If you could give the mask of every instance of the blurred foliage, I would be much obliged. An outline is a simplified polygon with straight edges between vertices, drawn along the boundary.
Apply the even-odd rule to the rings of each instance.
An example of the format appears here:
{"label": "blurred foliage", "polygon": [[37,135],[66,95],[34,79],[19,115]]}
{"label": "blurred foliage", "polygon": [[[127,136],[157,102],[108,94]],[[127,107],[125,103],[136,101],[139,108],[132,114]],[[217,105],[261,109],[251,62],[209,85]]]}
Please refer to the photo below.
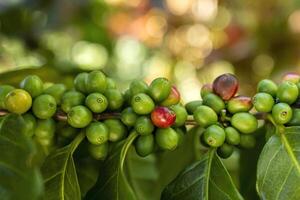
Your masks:
{"label": "blurred foliage", "polygon": [[[0,84],[7,83],[15,85],[28,74],[38,74],[44,81],[55,82],[63,82],[72,88],[72,79],[77,72],[100,69],[116,80],[120,88],[125,89],[134,78],[141,78],[148,82],[159,76],[166,76],[175,83],[180,91],[184,102],[200,98],[200,89],[203,84],[210,82],[217,76],[226,72],[234,73],[239,77],[242,94],[251,95],[255,92],[255,83],[264,78],[271,77],[277,81],[287,71],[300,72],[300,38],[300,0],[287,1],[281,0],[250,1],[182,0],[47,0],[0,0],[0,74]],[[247,160],[243,156],[245,152],[238,152],[225,163],[236,182],[240,181],[242,193],[252,199],[257,198],[253,190],[245,187],[247,180],[239,179],[238,174],[248,169],[238,166],[241,155],[241,166],[248,166]],[[150,183],[144,181],[145,177],[142,171],[131,176],[141,176],[135,184],[142,187]],[[150,162],[159,162],[159,156],[154,159],[146,160],[130,165],[144,165]],[[160,190],[162,185],[158,185],[151,190],[146,192],[150,194],[155,190]],[[184,166],[192,158],[186,157],[181,161]],[[172,177],[162,177],[164,186]],[[173,163],[176,159],[169,155],[169,162]],[[179,169],[173,169],[174,176]],[[154,182],[159,177],[154,175]],[[137,159],[131,155],[130,160]],[[167,171],[164,167],[162,162],[161,168]],[[133,167],[139,170],[139,166]],[[255,156],[253,162],[257,161]]]}

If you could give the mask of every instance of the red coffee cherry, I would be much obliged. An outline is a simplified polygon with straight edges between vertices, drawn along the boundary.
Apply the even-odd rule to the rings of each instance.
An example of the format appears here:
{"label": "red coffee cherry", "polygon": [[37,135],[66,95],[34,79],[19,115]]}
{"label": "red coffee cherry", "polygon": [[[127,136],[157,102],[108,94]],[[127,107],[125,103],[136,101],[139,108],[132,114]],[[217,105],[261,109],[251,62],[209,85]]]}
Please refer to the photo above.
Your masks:
{"label": "red coffee cherry", "polygon": [[156,127],[162,128],[166,128],[172,126],[174,123],[176,119],[176,116],[174,112],[166,107],[156,107],[151,113],[151,119],[153,123]]}
{"label": "red coffee cherry", "polygon": [[283,83],[284,81],[288,81],[292,82],[296,84],[298,83],[300,79],[300,75],[296,73],[289,73],[285,74],[282,78]]}
{"label": "red coffee cherry", "polygon": [[226,73],[228,74],[224,74],[216,78],[213,83],[213,89],[214,93],[218,95],[224,100],[228,100],[235,96],[236,92],[237,93],[239,85],[237,78],[232,74]]}
{"label": "red coffee cherry", "polygon": [[179,103],[180,99],[180,94],[176,87],[174,85],[171,87],[171,91],[168,97],[162,102],[161,103],[162,106],[169,106],[174,105],[178,103]]}

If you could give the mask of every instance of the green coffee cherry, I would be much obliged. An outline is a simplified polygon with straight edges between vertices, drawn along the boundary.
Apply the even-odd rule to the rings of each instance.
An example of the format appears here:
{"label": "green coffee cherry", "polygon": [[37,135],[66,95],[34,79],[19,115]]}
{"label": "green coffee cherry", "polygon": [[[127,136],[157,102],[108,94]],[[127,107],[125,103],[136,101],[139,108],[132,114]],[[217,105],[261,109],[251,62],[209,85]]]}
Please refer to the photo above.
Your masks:
{"label": "green coffee cherry", "polygon": [[147,135],[152,133],[154,129],[154,127],[151,121],[148,117],[144,116],[139,117],[136,121],[135,126],[135,130],[141,135]]}
{"label": "green coffee cherry", "polygon": [[200,137],[200,143],[203,147],[208,148],[210,148],[210,145],[207,144],[204,138],[204,134],[201,134]]}
{"label": "green coffee cherry", "polygon": [[299,93],[300,95],[300,82],[299,82],[295,85],[297,85]]}
{"label": "green coffee cherry", "polygon": [[107,96],[108,104],[108,108],[111,110],[117,110],[121,108],[124,102],[124,99],[122,94],[119,90],[115,89],[108,89],[105,93],[106,98]]}
{"label": "green coffee cherry", "polygon": [[275,103],[273,98],[270,94],[266,93],[257,93],[253,98],[253,104],[255,108],[258,112],[269,112],[271,111],[274,104]]}
{"label": "green coffee cherry", "polygon": [[164,150],[174,150],[177,148],[179,141],[178,135],[175,130],[171,128],[167,128],[161,129],[160,128],[156,130],[155,137],[156,142],[159,147]]}
{"label": "green coffee cherry", "polygon": [[0,109],[5,109],[5,101],[6,95],[10,92],[15,89],[13,86],[7,85],[1,85],[0,88]]}
{"label": "green coffee cherry", "polygon": [[131,96],[132,98],[130,90],[128,89],[124,92],[123,93],[123,97],[126,104],[126,105],[130,105],[131,103]]}
{"label": "green coffee cherry", "polygon": [[134,126],[136,121],[138,117],[138,116],[133,110],[131,107],[127,107],[129,108],[124,109],[121,114],[121,120],[125,125],[131,127],[129,126]]}
{"label": "green coffee cherry", "polygon": [[292,112],[293,112],[291,120],[288,122],[288,126],[300,126],[300,109],[293,109]]}
{"label": "green coffee cherry", "polygon": [[201,89],[201,90],[200,94],[202,99],[208,94],[213,93],[213,85],[211,84],[204,84]]}
{"label": "green coffee cherry", "polygon": [[109,133],[109,141],[114,142],[120,141],[121,140],[126,137],[127,130],[125,126],[124,126],[120,120],[116,119],[108,119],[104,121],[105,125],[108,127]]}
{"label": "green coffee cherry", "polygon": [[47,119],[52,117],[56,112],[57,107],[56,102],[56,100],[51,96],[47,94],[43,94],[35,98],[33,102],[32,109],[33,112],[36,117],[40,119]]}
{"label": "green coffee cherry", "polygon": [[68,125],[69,124],[63,124],[63,126],[61,126],[58,130],[58,134],[64,138],[71,139],[72,139],[78,134],[79,130],[80,129],[77,129]]}
{"label": "green coffee cherry", "polygon": [[88,149],[89,152],[92,157],[97,160],[105,160],[106,156],[107,157],[109,149],[109,145],[108,143],[104,143],[104,144],[97,145],[89,144]]}
{"label": "green coffee cherry", "polygon": [[53,148],[55,141],[53,137],[51,138],[43,138],[35,137],[33,138],[35,142],[36,142],[43,147],[44,152],[48,152],[47,153],[51,151]]}
{"label": "green coffee cherry", "polygon": [[135,95],[141,93],[147,93],[148,91],[148,86],[144,81],[140,80],[133,80],[131,83],[129,88],[130,90],[131,95]]}
{"label": "green coffee cherry", "polygon": [[54,137],[56,125],[54,120],[51,118],[47,119],[41,119],[37,120],[35,131],[34,133],[35,137],[40,138],[45,138],[47,139],[52,138]]}
{"label": "green coffee cherry", "polygon": [[102,144],[108,141],[109,136],[109,132],[108,128],[104,123],[100,122],[92,122],[86,129],[86,136],[88,140],[91,144],[98,145]]}
{"label": "green coffee cherry", "polygon": [[92,119],[93,118],[92,113],[89,109],[84,106],[79,105],[72,108],[71,109],[68,113],[67,116],[67,120],[70,125],[75,128],[83,128],[87,126],[91,123]]}
{"label": "green coffee cherry", "polygon": [[186,104],[185,107],[188,113],[188,114],[192,115],[198,106],[200,106],[204,103],[200,100],[194,100],[196,101],[192,101]]}
{"label": "green coffee cherry", "polygon": [[203,138],[206,144],[207,144],[212,147],[218,147],[222,145],[225,141],[226,134],[225,133],[224,129],[217,125],[212,125],[208,127],[203,134],[204,134]]}
{"label": "green coffee cherry", "polygon": [[199,106],[198,106],[194,113],[194,119],[200,126],[205,128],[213,124],[217,123],[218,119],[218,117],[215,111],[211,108],[207,106],[203,105]]}
{"label": "green coffee cherry", "polygon": [[214,94],[210,93],[205,96],[203,100],[203,104],[212,108],[216,113],[220,113],[221,111],[221,110],[225,109],[225,104],[223,100],[218,96]]}
{"label": "green coffee cherry", "polygon": [[87,85],[86,87],[88,76],[89,74],[85,72],[81,72],[83,73],[80,73],[75,77],[74,82],[74,86],[76,90],[82,93],[87,93]]}
{"label": "green coffee cherry", "polygon": [[274,120],[277,124],[285,124],[289,122],[292,118],[293,113],[291,108],[288,104],[284,103],[279,103],[275,105],[274,104],[272,111],[272,116]]}
{"label": "green coffee cherry", "polygon": [[63,95],[61,103],[61,108],[64,112],[68,113],[71,109],[73,107],[84,104],[85,98],[85,97],[82,93],[75,91],[71,91],[67,92]]}
{"label": "green coffee cherry", "polygon": [[256,140],[254,136],[252,135],[245,135],[241,134],[240,142],[239,146],[243,148],[246,148],[247,149],[255,147],[256,144]]}
{"label": "green coffee cherry", "polygon": [[155,100],[153,101],[160,102],[166,99],[169,95],[171,91],[171,84],[168,79],[164,78],[155,78],[157,79],[153,80],[151,84],[150,83],[149,92],[150,96]]}
{"label": "green coffee cherry", "polygon": [[117,87],[116,83],[115,82],[112,78],[107,78],[109,77],[106,78],[107,84],[107,89],[116,89]]}
{"label": "green coffee cherry", "polygon": [[252,104],[251,99],[250,97],[242,96],[238,96],[230,99],[227,104],[227,109],[230,113],[235,114],[233,113],[243,112],[247,112],[251,109],[253,105]]}
{"label": "green coffee cherry", "polygon": [[226,139],[225,137],[226,144],[227,143],[233,145],[238,145],[240,142],[240,134],[235,128],[231,127],[229,127],[225,128]]}
{"label": "green coffee cherry", "polygon": [[86,81],[86,89],[88,93],[98,92],[100,93],[104,93],[106,91],[107,87],[107,82],[106,77],[104,73],[100,71],[94,71],[89,73],[87,78]]}
{"label": "green coffee cherry", "polygon": [[5,106],[8,111],[12,113],[21,114],[25,113],[26,112],[31,108],[32,104],[32,99],[29,93],[26,91],[22,89],[15,89],[10,92],[7,95],[5,99]]}
{"label": "green coffee cherry", "polygon": [[185,107],[182,106],[178,104],[176,105],[174,105],[170,107],[173,112],[174,110],[176,117],[175,122],[173,126],[178,127],[182,126],[184,125],[186,120],[187,120],[188,114],[185,108]]}
{"label": "green coffee cherry", "polygon": [[20,84],[20,88],[26,90],[33,98],[40,95],[43,91],[43,83],[41,79],[38,76],[34,75],[29,75],[31,76],[27,76]]}
{"label": "green coffee cherry", "polygon": [[43,93],[46,94],[50,95],[55,98],[57,105],[60,105],[61,103],[62,96],[63,96],[66,90],[66,86],[63,84],[55,84],[51,86],[46,89],[45,89]]}
{"label": "green coffee cherry", "polygon": [[31,137],[34,135],[35,130],[37,122],[36,118],[31,114],[29,113],[27,113],[22,116],[25,122],[26,128],[26,132],[25,130],[26,136]]}
{"label": "green coffee cherry", "polygon": [[232,116],[231,121],[232,126],[242,133],[248,134],[253,133],[256,129],[257,131],[258,124],[257,120],[252,114],[244,112],[240,112],[242,113],[237,113]]}
{"label": "green coffee cherry", "polygon": [[152,99],[147,95],[143,93],[139,93],[139,94],[134,95],[131,101],[132,109],[133,107],[134,112],[141,115],[145,115],[151,113],[155,107],[155,105]]}
{"label": "green coffee cherry", "polygon": [[290,104],[294,103],[297,99],[299,92],[298,88],[296,84],[288,81],[284,81],[286,82],[281,83],[278,88],[277,94],[277,98],[278,98],[280,102]]}
{"label": "green coffee cherry", "polygon": [[184,141],[185,133],[184,129],[180,127],[181,128],[178,127],[174,129],[176,131],[178,138],[178,146],[181,146]]}
{"label": "green coffee cherry", "polygon": [[54,85],[54,83],[50,82],[46,82],[44,83],[43,84],[43,90],[45,90]]}
{"label": "green coffee cherry", "polygon": [[265,80],[262,80],[258,83],[257,88],[257,92],[261,92],[270,94],[271,96],[276,97],[278,88],[276,84],[272,81],[267,79],[263,79]]}
{"label": "green coffee cherry", "polygon": [[106,110],[108,106],[108,101],[106,97],[100,93],[92,93],[88,95],[85,101],[85,105],[93,112],[96,113],[100,113]]}
{"label": "green coffee cherry", "polygon": [[135,145],[135,149],[138,155],[142,157],[145,157],[152,153],[154,150],[155,143],[154,142],[154,137],[151,133],[150,135],[142,135],[137,138],[134,144]]}
{"label": "green coffee cherry", "polygon": [[233,146],[225,143],[217,149],[217,153],[220,157],[225,159],[226,158],[230,157],[233,154],[234,148]]}

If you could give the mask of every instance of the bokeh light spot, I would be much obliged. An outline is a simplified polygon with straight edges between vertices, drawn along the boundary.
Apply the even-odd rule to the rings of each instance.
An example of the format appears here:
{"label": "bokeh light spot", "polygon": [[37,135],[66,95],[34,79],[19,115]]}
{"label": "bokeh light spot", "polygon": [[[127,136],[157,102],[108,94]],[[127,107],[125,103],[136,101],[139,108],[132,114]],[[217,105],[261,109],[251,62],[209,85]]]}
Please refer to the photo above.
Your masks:
{"label": "bokeh light spot", "polygon": [[108,54],[106,50],[102,45],[85,41],[80,41],[76,43],[75,44],[72,49],[72,60],[81,68],[87,70],[91,70],[100,69],[104,67],[106,63],[108,58]]}

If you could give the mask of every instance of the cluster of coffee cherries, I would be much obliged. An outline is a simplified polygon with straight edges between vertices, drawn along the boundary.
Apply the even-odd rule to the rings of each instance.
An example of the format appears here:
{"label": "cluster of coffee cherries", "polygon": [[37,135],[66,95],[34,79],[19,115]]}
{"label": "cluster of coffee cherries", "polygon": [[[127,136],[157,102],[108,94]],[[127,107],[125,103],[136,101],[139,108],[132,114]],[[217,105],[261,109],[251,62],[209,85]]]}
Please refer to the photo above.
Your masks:
{"label": "cluster of coffee cherries", "polygon": [[213,84],[206,84],[202,87],[201,92],[202,101],[197,101],[191,102],[186,105],[187,110],[191,113],[193,113],[194,119],[200,127],[205,128],[205,129],[200,139],[203,145],[216,148],[219,156],[223,158],[227,158],[234,152],[234,146],[249,148],[253,147],[255,144],[255,138],[252,134],[258,129],[258,122],[255,116],[249,111],[253,108],[252,104],[251,97],[236,95],[239,85],[237,78],[231,74],[223,74],[214,80]]}
{"label": "cluster of coffee cherries", "polygon": [[182,143],[185,130],[185,123],[188,115],[185,107],[180,104],[180,95],[176,87],[169,82],[166,78],[155,78],[149,86],[142,80],[136,80],[131,83],[129,89],[125,91],[125,97],[128,107],[121,112],[121,121],[128,127],[130,127],[140,135],[135,142],[135,148],[137,153],[141,156],[146,156],[153,152],[156,148],[166,150],[174,150]]}
{"label": "cluster of coffee cherries", "polygon": [[271,80],[266,79],[262,80],[258,83],[257,90],[257,94],[253,98],[253,104],[257,112],[269,113],[271,120],[274,123],[278,125],[284,125],[291,126],[300,125],[299,93],[300,87],[300,74],[290,73],[283,76],[282,82],[278,85]]}
{"label": "cluster of coffee cherries", "polygon": [[255,146],[256,140],[254,134],[258,127],[257,112],[263,113],[276,125],[300,125],[300,105],[299,101],[300,75],[296,74],[288,74],[284,76],[282,82],[278,85],[267,79],[260,81],[257,87],[257,93],[253,98],[245,96],[237,95],[239,84],[237,78],[231,74],[224,74],[216,78],[212,84],[205,84],[201,90],[202,100],[189,102],[184,107],[180,101],[180,95],[177,89],[168,79],[160,77],[153,80],[149,85],[141,80],[133,80],[125,93],[118,90],[115,82],[101,71],[81,72],[74,79],[73,88],[69,89],[63,84],[44,83],[37,75],[29,75],[22,80],[19,89],[9,85],[0,85],[0,103],[1,115],[8,113],[16,113],[22,115],[26,125],[26,133],[29,137],[33,137],[36,142],[47,149],[65,146],[71,142],[78,133],[84,132],[90,154],[94,158],[101,160],[107,157],[111,144],[124,140],[130,133],[138,135],[134,142],[134,146],[138,155],[144,157],[158,150],[175,150],[183,141],[187,124],[196,125],[203,132],[199,139],[204,146],[216,148],[219,156],[226,159],[233,153],[235,146],[242,148],[250,148]]}
{"label": "cluster of coffee cherries", "polygon": [[158,78],[152,81],[150,85],[140,80],[136,80],[131,83],[129,88],[124,94],[117,89],[115,82],[100,71],[93,71],[88,73],[84,72],[77,75],[74,80],[74,88],[67,90],[66,85],[60,84],[44,83],[37,75],[30,75],[21,81],[19,89],[9,85],[4,85],[0,86],[0,109],[12,113],[16,113],[22,115],[26,124],[26,132],[29,137],[33,137],[35,141],[45,147],[62,146],[69,144],[79,132],[84,131],[88,145],[89,153],[95,158],[101,160],[107,157],[111,143],[120,141],[126,138],[129,133],[136,132],[138,136],[134,143],[136,151],[140,156],[146,156],[159,149],[166,150],[173,150],[177,148],[182,141],[185,130],[185,122],[187,118],[187,113],[184,106],[180,105],[180,95],[176,88],[165,78]]}

